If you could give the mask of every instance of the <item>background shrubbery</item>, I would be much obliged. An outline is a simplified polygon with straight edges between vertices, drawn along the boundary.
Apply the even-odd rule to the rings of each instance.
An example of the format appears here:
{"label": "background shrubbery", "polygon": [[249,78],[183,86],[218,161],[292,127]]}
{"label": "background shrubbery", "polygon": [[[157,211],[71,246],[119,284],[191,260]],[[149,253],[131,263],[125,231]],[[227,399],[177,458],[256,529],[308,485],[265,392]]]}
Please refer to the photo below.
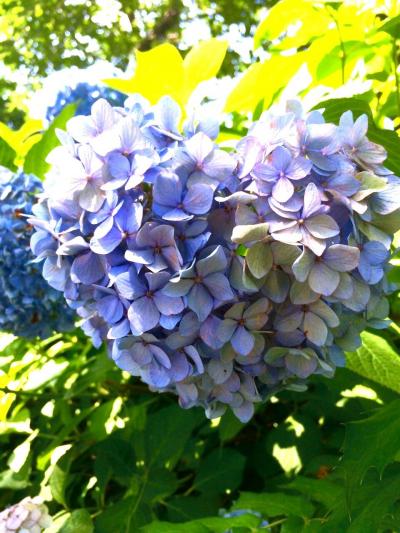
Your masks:
{"label": "background shrubbery", "polygon": [[[314,376],[306,393],[284,392],[257,408],[255,417],[245,426],[230,414],[210,423],[200,409],[181,410],[172,396],[150,393],[144,385],[120,371],[101,349],[95,349],[79,330],[41,340],[26,340],[5,334],[0,335],[0,510],[28,496],[42,495],[56,520],[51,531],[90,533],[149,532],[250,532],[264,529],[284,533],[342,532],[365,533],[400,531],[400,417],[400,339],[398,294],[390,296],[392,327],[379,333],[364,332],[362,348],[347,356],[347,368],[338,370],[333,380]],[[400,85],[398,72],[400,19],[398,2],[317,2],[281,0],[267,13],[262,2],[204,2],[118,3],[113,16],[100,2],[33,2],[20,0],[1,2],[5,38],[0,53],[6,80],[0,84],[0,164],[14,170],[19,166],[43,179],[48,168],[45,157],[56,144],[55,127],[63,128],[80,102],[68,104],[49,126],[44,117],[31,119],[28,101],[49,73],[71,66],[86,67],[99,58],[108,60],[127,71],[108,83],[114,89],[128,93],[140,91],[153,102],[168,91],[184,106],[198,83],[219,74],[221,81],[208,89],[217,99],[209,109],[223,109],[227,113],[220,140],[231,140],[242,136],[250,118],[258,118],[263,109],[287,97],[301,96],[307,107],[325,108],[326,119],[335,122],[347,108],[357,116],[365,112],[370,120],[369,138],[383,145],[388,153],[387,167],[400,174]],[[225,45],[212,40],[187,54],[193,42],[188,36],[195,20],[213,36],[227,37],[231,45],[226,56]],[[394,248],[392,281],[400,281],[399,259]],[[181,50],[165,44],[150,53],[142,53],[167,39]],[[134,48],[138,48],[136,72],[131,61]],[[236,76],[232,82],[225,75]]]}

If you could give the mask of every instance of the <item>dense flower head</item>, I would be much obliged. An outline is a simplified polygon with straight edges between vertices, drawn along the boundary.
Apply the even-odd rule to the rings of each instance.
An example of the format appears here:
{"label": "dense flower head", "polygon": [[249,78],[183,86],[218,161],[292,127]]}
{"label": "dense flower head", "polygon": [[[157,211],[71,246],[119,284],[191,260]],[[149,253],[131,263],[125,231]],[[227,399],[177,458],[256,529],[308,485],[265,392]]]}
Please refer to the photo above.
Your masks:
{"label": "dense flower head", "polygon": [[21,501],[7,508],[0,512],[0,533],[41,533],[52,525],[52,520],[49,514],[46,506],[39,497],[30,498],[26,497]]}
{"label": "dense flower head", "polygon": [[73,326],[73,312],[66,306],[60,293],[48,286],[41,274],[41,267],[35,262],[30,247],[30,240],[34,230],[28,223],[26,215],[31,213],[32,204],[35,200],[35,194],[42,190],[41,182],[34,176],[21,173],[14,174],[6,169],[0,169],[0,176],[0,330],[9,332],[19,336],[32,338],[38,336],[44,338],[50,335],[54,330],[65,330]]}
{"label": "dense flower head", "polygon": [[125,97],[122,93],[104,86],[82,82],[74,86],[67,86],[57,94],[56,100],[53,105],[48,107],[46,113],[46,119],[51,122],[63,109],[68,104],[73,103],[77,103],[76,114],[83,115],[89,115],[92,104],[98,99],[102,97],[114,105],[122,105]]}
{"label": "dense flower head", "polygon": [[385,327],[387,314],[385,295],[391,288],[386,278],[392,235],[399,225],[400,180],[384,167],[385,150],[367,140],[367,117],[361,116],[355,122],[350,112],[343,115],[338,126],[325,123],[321,113],[306,114],[291,102],[286,113],[267,112],[253,125],[232,154],[224,151],[214,141],[219,131],[214,119],[191,117],[180,130],[181,117],[178,105],[166,96],[154,107],[138,95],[128,98],[123,107],[113,107],[103,100],[96,101],[89,117],[77,116],[69,121],[66,132],[58,132],[61,143],[48,157],[52,167],[45,184],[45,190],[30,222],[38,229],[31,243],[34,254],[44,260],[43,274],[52,287],[64,292],[67,301],[82,318],[82,327],[97,346],[106,340],[110,356],[120,368],[140,378],[154,391],[175,391],[183,408],[202,404],[208,417],[220,416],[228,406],[244,422],[254,413],[254,404],[285,388],[301,390],[311,373],[333,376],[335,367],[344,363],[344,350],[355,350],[364,327]]}

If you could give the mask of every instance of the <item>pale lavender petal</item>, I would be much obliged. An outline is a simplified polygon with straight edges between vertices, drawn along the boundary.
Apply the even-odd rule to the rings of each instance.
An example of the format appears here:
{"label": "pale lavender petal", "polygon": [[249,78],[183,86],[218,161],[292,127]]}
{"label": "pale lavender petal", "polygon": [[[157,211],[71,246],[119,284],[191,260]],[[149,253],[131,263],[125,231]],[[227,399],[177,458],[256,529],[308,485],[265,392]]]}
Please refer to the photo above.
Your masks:
{"label": "pale lavender petal", "polygon": [[360,254],[360,250],[355,247],[338,244],[330,246],[325,252],[324,255],[324,262],[330,267],[335,270],[339,272],[347,272],[357,268],[359,262]]}
{"label": "pale lavender petal", "polygon": [[304,195],[304,206],[302,212],[303,218],[308,218],[318,211],[321,205],[321,197],[317,187],[313,182],[307,185]]}
{"label": "pale lavender petal", "polygon": [[320,214],[322,215],[316,215],[312,217],[305,220],[304,224],[308,231],[316,238],[325,239],[338,235],[340,231],[338,226],[334,219],[328,215]]}
{"label": "pale lavender petal", "polygon": [[294,186],[288,178],[284,177],[280,177],[273,187],[272,192],[274,198],[279,202],[283,203],[290,199],[294,192]]}

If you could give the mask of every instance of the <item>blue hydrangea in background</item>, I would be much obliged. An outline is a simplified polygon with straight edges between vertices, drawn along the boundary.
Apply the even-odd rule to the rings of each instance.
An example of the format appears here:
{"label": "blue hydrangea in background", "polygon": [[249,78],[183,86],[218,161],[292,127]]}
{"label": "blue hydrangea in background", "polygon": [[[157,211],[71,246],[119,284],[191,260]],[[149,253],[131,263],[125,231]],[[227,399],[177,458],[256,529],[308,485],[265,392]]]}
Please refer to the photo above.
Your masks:
{"label": "blue hydrangea in background", "polygon": [[250,420],[256,403],[285,388],[303,391],[307,378],[314,373],[332,377],[336,366],[345,364],[344,351],[357,349],[363,328],[387,326],[388,305],[384,295],[391,290],[387,275],[392,235],[399,228],[400,180],[384,167],[385,149],[367,140],[367,117],[344,113],[338,126],[325,122],[322,113],[305,114],[297,105],[290,105],[285,113],[266,112],[230,154],[214,143],[218,132],[216,121],[189,119],[180,132],[180,107],[167,96],[153,107],[139,95],[130,97],[123,108],[114,108],[103,99],[93,104],[90,116],[76,116],[67,123],[67,132],[58,133],[61,143],[49,156],[50,170],[41,202],[34,207],[32,251],[43,263],[43,275],[51,286],[64,292],[65,298],[83,319],[82,327],[97,346],[106,341],[110,355],[120,368],[140,377],[153,391],[175,391],[183,408],[202,405],[208,417],[219,417],[229,406],[241,421]]}
{"label": "blue hydrangea in background", "polygon": [[32,338],[37,336],[45,338],[55,331],[70,329],[73,325],[73,311],[66,306],[60,293],[49,287],[41,276],[40,267],[34,260],[29,244],[33,229],[28,223],[25,214],[31,213],[32,204],[34,200],[34,195],[42,190],[42,184],[36,177],[22,173],[14,174],[3,168],[0,173],[0,330],[12,333],[18,336]]}
{"label": "blue hydrangea in background", "polygon": [[67,104],[78,102],[76,113],[78,115],[86,115],[90,114],[91,106],[98,98],[104,98],[113,105],[118,106],[122,106],[126,96],[119,92],[104,86],[94,85],[82,82],[77,84],[75,87],[67,87],[58,93],[55,103],[51,106],[47,108],[46,114],[46,118],[50,123],[58,115]]}

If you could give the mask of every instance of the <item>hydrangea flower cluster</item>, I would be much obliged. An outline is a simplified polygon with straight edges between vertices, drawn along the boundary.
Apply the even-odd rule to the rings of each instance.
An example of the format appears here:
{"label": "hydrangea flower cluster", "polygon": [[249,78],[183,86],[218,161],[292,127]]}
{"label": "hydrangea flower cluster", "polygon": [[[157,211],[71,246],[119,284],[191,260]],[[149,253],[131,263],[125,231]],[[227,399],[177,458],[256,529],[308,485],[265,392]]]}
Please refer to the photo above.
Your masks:
{"label": "hydrangea flower cluster", "polygon": [[285,113],[264,113],[230,155],[215,144],[219,125],[213,120],[190,118],[180,132],[180,110],[168,96],[152,107],[140,96],[129,97],[123,108],[112,108],[104,99],[94,103],[90,117],[74,117],[59,135],[61,145],[48,156],[53,167],[31,223],[38,229],[32,241],[33,253],[44,260],[43,275],[54,288],[63,291],[68,302],[83,319],[82,326],[97,347],[105,339],[115,364],[146,382],[153,391],[175,391],[183,408],[202,405],[210,418],[220,416],[229,406],[240,420],[248,421],[254,413],[254,404],[284,388],[303,389],[306,378],[314,373],[333,376],[335,366],[344,364],[344,351],[358,347],[360,331],[367,326],[384,327],[388,309],[384,294],[390,289],[386,275],[392,233],[398,226],[400,180],[384,167],[385,149],[367,140],[367,117],[361,116],[354,122],[351,113],[344,113],[338,126],[325,123],[321,113],[304,114],[293,102]]}
{"label": "hydrangea flower cluster", "polygon": [[66,330],[73,326],[73,311],[66,306],[61,295],[55,290],[50,288],[41,275],[41,267],[35,263],[30,247],[30,239],[34,230],[28,223],[25,214],[31,213],[32,204],[35,200],[35,193],[42,191],[42,184],[35,176],[22,173],[14,174],[4,167],[0,172],[0,330],[12,333],[19,336],[32,338],[38,336],[44,338],[49,336],[54,330]]}
{"label": "hydrangea flower cluster", "polygon": [[78,105],[76,111],[76,115],[89,115],[90,113],[91,107],[96,100],[100,98],[105,98],[111,105],[123,105],[125,97],[122,93],[104,86],[93,85],[83,82],[78,84],[74,87],[67,87],[58,93],[54,104],[48,107],[46,113],[46,118],[50,123],[60,113],[67,104],[78,102]]}
{"label": "hydrangea flower cluster", "polygon": [[41,499],[38,497],[31,498],[27,497],[18,503],[0,512],[0,533],[42,533],[44,530],[52,525],[52,520],[48,512],[47,506],[43,504]]}

